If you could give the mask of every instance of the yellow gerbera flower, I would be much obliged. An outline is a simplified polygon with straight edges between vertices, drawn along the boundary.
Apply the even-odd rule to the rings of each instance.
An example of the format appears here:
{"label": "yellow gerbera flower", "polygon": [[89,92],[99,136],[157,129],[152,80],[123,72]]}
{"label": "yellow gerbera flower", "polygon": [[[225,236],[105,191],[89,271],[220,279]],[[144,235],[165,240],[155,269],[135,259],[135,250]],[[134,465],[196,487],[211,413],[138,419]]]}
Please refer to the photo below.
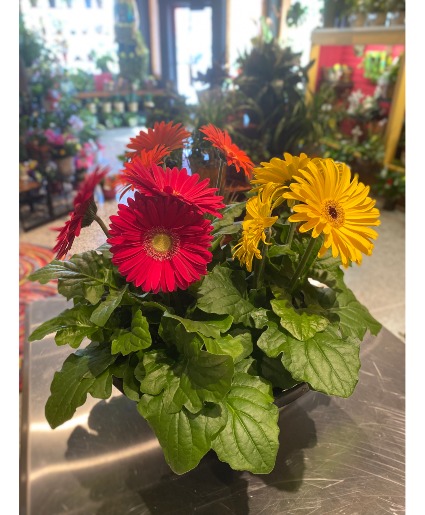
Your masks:
{"label": "yellow gerbera flower", "polygon": [[246,205],[246,215],[242,225],[243,229],[243,233],[240,240],[233,250],[233,255],[238,258],[241,264],[246,266],[248,271],[252,272],[252,262],[254,256],[258,259],[262,259],[261,251],[257,248],[261,240],[266,244],[266,238],[265,229],[272,226],[279,217],[271,215],[273,208],[272,196],[274,189],[270,184],[258,192],[258,195],[249,199]]}
{"label": "yellow gerbera flower", "polygon": [[274,188],[273,196],[275,198],[288,189],[289,185],[294,179],[296,176],[300,175],[300,170],[307,169],[307,166],[310,160],[306,154],[302,153],[298,156],[293,156],[288,153],[284,153],[284,159],[277,158],[273,158],[268,162],[261,162],[261,167],[257,167],[253,169],[254,175],[254,179],[250,182],[255,186],[254,191],[258,190],[268,184],[273,184]]}
{"label": "yellow gerbera flower", "polygon": [[289,200],[296,200],[300,202],[293,207],[295,213],[288,218],[289,222],[306,222],[299,227],[300,232],[306,232],[312,230],[312,237],[317,238],[320,234],[324,234],[324,243],[319,252],[319,256],[323,255],[327,249],[331,248],[333,257],[340,255],[343,266],[348,267],[350,261],[360,264],[362,260],[362,254],[371,255],[374,246],[370,239],[376,239],[378,235],[376,231],[368,227],[380,225],[378,208],[374,208],[376,201],[367,196],[370,188],[358,181],[357,174],[352,180],[350,167],[342,163],[336,163],[331,159],[316,159],[310,162],[306,171],[302,171],[300,176],[295,177],[295,181],[290,186],[290,191],[285,192],[283,196]]}

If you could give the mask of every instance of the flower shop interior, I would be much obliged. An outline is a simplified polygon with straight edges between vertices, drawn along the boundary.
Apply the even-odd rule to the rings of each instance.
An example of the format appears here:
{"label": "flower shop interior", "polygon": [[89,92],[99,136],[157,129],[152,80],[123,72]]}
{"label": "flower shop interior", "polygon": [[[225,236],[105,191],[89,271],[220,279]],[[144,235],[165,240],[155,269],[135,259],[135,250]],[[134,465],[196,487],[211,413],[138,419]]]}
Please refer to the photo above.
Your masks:
{"label": "flower shop interior", "polygon": [[[406,137],[406,73],[405,0],[19,0],[19,18],[19,423],[19,511],[27,515],[157,513],[280,513],[306,509],[310,513],[403,513],[406,506],[404,398],[405,297]],[[137,299],[158,315],[154,301],[141,301],[148,292],[184,290],[199,276],[203,250],[186,266],[182,256],[176,272],[155,272],[157,264],[174,256],[187,237],[191,249],[211,241],[224,254],[229,247],[228,272],[236,258],[255,274],[291,258],[292,229],[298,235],[314,227],[312,243],[320,231],[325,242],[318,256],[331,247],[333,260],[339,252],[346,284],[358,303],[344,319],[365,309],[370,315],[366,343],[356,392],[351,399],[323,400],[327,392],[300,375],[291,379],[311,390],[300,399],[294,389],[280,416],[280,446],[275,470],[264,475],[265,469],[223,463],[227,443],[209,445],[219,456],[207,454],[192,472],[163,445],[164,435],[156,432],[152,404],[140,408],[149,425],[137,413],[133,389],[147,380],[121,375],[125,397],[114,382],[110,400],[80,386],[90,380],[90,366],[73,387],[77,413],[55,430],[46,412],[59,394],[53,387],[62,361],[93,335],[94,314],[100,328],[109,327],[98,308],[88,320],[60,318],[59,312],[75,307],[82,295],[92,303],[104,300],[94,277],[88,287],[70,258],[100,248],[127,278],[142,289]],[[143,237],[144,265],[153,272],[142,279],[139,265],[127,258],[134,241],[124,252],[123,233],[149,210],[138,206],[141,191],[149,209],[170,208],[182,195],[175,169],[181,170],[192,192],[184,207],[200,198],[204,229],[222,209],[224,216],[195,238],[182,232],[166,233],[150,228]],[[368,213],[347,214],[341,207],[355,200],[325,201],[332,239],[322,226],[324,207],[317,218],[308,218],[316,198],[314,193],[303,212],[300,205],[311,170],[320,168],[318,162],[333,164],[338,182],[348,169],[352,188],[367,185],[358,195],[371,201]],[[263,208],[273,181],[273,207],[286,200],[291,218],[277,220],[269,214],[239,209],[256,194]],[[263,229],[253,251],[240,236],[258,215]],[[145,352],[134,342],[142,338],[135,328],[130,339],[114,339],[123,356]],[[357,223],[376,226],[364,233],[352,232],[353,251],[341,232],[349,216]],[[45,331],[37,342],[30,334],[54,316],[56,336]],[[205,407],[216,400],[219,387],[199,396]],[[300,190],[288,185],[292,178],[275,179],[284,170],[296,175]],[[323,436],[335,430],[330,417],[351,436]],[[126,293],[107,301],[108,318]],[[269,320],[266,333],[275,342],[277,324]],[[219,341],[243,338],[239,327]],[[273,230],[280,235],[279,243],[266,249]],[[71,263],[67,276],[59,274],[60,262]],[[282,430],[284,417],[295,422],[287,434]],[[282,318],[274,303],[283,302],[274,289],[273,312]],[[186,390],[184,406],[198,406]],[[223,308],[211,311],[206,313],[237,316]],[[312,308],[296,317],[322,315]],[[202,352],[219,355],[210,342]],[[196,454],[204,443],[197,440],[191,446]],[[183,220],[192,216],[175,204]],[[166,456],[158,455],[157,435]],[[256,328],[267,327],[252,316]],[[211,190],[223,198],[211,201]],[[203,334],[211,340],[213,325]],[[188,424],[196,420],[189,407]],[[374,334],[376,320],[384,329]],[[306,294],[301,307],[313,301]],[[148,181],[144,168],[153,167]],[[217,160],[219,150],[228,160]],[[224,222],[232,211],[231,226]],[[228,331],[217,324],[213,331]],[[166,328],[158,333],[166,341]]]}

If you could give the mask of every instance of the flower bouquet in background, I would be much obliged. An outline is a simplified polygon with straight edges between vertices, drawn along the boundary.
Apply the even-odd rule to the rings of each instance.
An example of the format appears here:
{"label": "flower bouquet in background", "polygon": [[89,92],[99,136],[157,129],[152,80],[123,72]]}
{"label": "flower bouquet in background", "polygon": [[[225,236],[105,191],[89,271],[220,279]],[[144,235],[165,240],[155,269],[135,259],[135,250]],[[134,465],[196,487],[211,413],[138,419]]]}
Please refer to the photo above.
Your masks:
{"label": "flower bouquet in background", "polygon": [[103,180],[101,184],[102,189],[104,194],[105,200],[115,200],[116,196],[119,184],[120,184],[118,175],[114,174],[108,174]]}
{"label": "flower bouquet in background", "polygon": [[[359,347],[368,330],[376,336],[381,327],[345,284],[343,268],[361,264],[363,255],[370,256],[377,233],[372,227],[379,225],[379,212],[368,190],[345,164],[328,159],[285,154],[254,166],[243,150],[235,146],[227,133],[209,124],[200,129],[222,157],[216,186],[182,169],[162,166],[169,153],[181,148],[190,134],[181,125],[159,123],[131,140],[126,162],[118,180],[130,195],[108,222],[100,220],[92,194],[108,172],[99,168],[85,177],[74,203],[74,209],[58,236],[55,260],[29,277],[42,283],[57,279],[59,292],[71,302],[69,308],[37,328],[30,336],[30,342],[55,332],[56,345],[69,345],[73,350],[53,378],[44,414],[53,429],[70,419],[89,395],[103,400],[111,396],[113,383],[137,405],[137,410],[155,432],[171,470],[180,475],[196,467],[204,455],[211,449],[234,469],[268,474],[274,467],[279,444],[279,412],[274,396],[306,382],[312,390],[346,398],[352,394],[359,379]],[[251,189],[245,201],[223,205],[221,176],[229,164],[251,177]],[[106,243],[68,258],[75,238],[94,221],[103,228]]]}
{"label": "flower bouquet in background", "polygon": [[71,133],[62,133],[56,132],[51,129],[47,129],[44,134],[47,142],[50,147],[50,151],[53,158],[58,159],[75,156],[81,147],[79,140],[76,136]]}

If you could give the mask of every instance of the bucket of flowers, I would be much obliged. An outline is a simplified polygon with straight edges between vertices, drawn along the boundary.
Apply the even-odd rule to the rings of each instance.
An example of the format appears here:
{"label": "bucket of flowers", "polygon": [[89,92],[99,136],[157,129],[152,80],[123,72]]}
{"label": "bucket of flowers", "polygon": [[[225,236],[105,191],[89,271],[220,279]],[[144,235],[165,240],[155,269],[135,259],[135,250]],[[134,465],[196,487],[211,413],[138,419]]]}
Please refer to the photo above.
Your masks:
{"label": "bucket of flowers", "polygon": [[[224,205],[219,189],[183,169],[162,167],[165,157],[182,146],[190,134],[179,124],[160,122],[131,140],[120,180],[129,195],[106,224],[98,215],[92,192],[108,173],[99,167],[86,176],[75,199],[73,212],[58,234],[55,260],[29,277],[42,283],[57,279],[58,291],[72,302],[68,309],[34,329],[30,342],[54,333],[56,344],[75,348],[54,376],[45,409],[46,418],[52,428],[62,425],[86,401],[87,395],[102,399],[110,398],[113,385],[137,405],[137,410],[155,432],[171,470],[180,475],[194,468],[210,449],[233,469],[265,474],[273,470],[279,445],[279,398],[290,392],[315,390],[331,396],[350,397],[359,379],[359,348],[367,331],[376,336],[381,327],[345,284],[343,268],[361,264],[363,255],[371,256],[380,214],[368,190],[345,164],[326,159],[286,154],[255,166],[244,152],[233,143],[227,133],[209,124],[200,128],[203,135],[212,143],[221,159],[219,176],[229,164],[249,177],[252,188],[246,201]],[[93,221],[99,224],[106,235],[104,245],[68,257],[76,236]]]}
{"label": "bucket of flowers", "polygon": [[58,166],[58,170],[63,177],[67,177],[72,176],[75,172],[75,166],[74,159],[81,147],[79,139],[73,134],[65,132],[63,133],[55,131],[51,129],[47,129],[44,134],[50,148],[50,152],[52,157]]}

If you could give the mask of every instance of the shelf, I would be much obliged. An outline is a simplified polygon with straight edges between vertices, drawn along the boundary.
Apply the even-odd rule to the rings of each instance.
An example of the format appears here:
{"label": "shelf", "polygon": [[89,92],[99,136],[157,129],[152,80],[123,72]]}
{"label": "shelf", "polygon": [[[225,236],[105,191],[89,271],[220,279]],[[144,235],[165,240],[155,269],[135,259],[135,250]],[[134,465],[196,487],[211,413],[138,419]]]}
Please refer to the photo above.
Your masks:
{"label": "shelf", "polygon": [[334,28],[315,29],[313,32],[312,30],[311,41],[313,45],[370,45],[374,44],[379,45],[405,45],[405,26],[382,27],[378,26],[376,27]]}
{"label": "shelf", "polygon": [[138,96],[150,95],[157,96],[164,96],[166,91],[157,89],[155,90],[139,90],[134,92],[127,90],[101,91],[93,91],[81,92],[76,94],[76,98],[81,99],[106,98],[117,96],[124,96],[132,94],[136,94]]}

